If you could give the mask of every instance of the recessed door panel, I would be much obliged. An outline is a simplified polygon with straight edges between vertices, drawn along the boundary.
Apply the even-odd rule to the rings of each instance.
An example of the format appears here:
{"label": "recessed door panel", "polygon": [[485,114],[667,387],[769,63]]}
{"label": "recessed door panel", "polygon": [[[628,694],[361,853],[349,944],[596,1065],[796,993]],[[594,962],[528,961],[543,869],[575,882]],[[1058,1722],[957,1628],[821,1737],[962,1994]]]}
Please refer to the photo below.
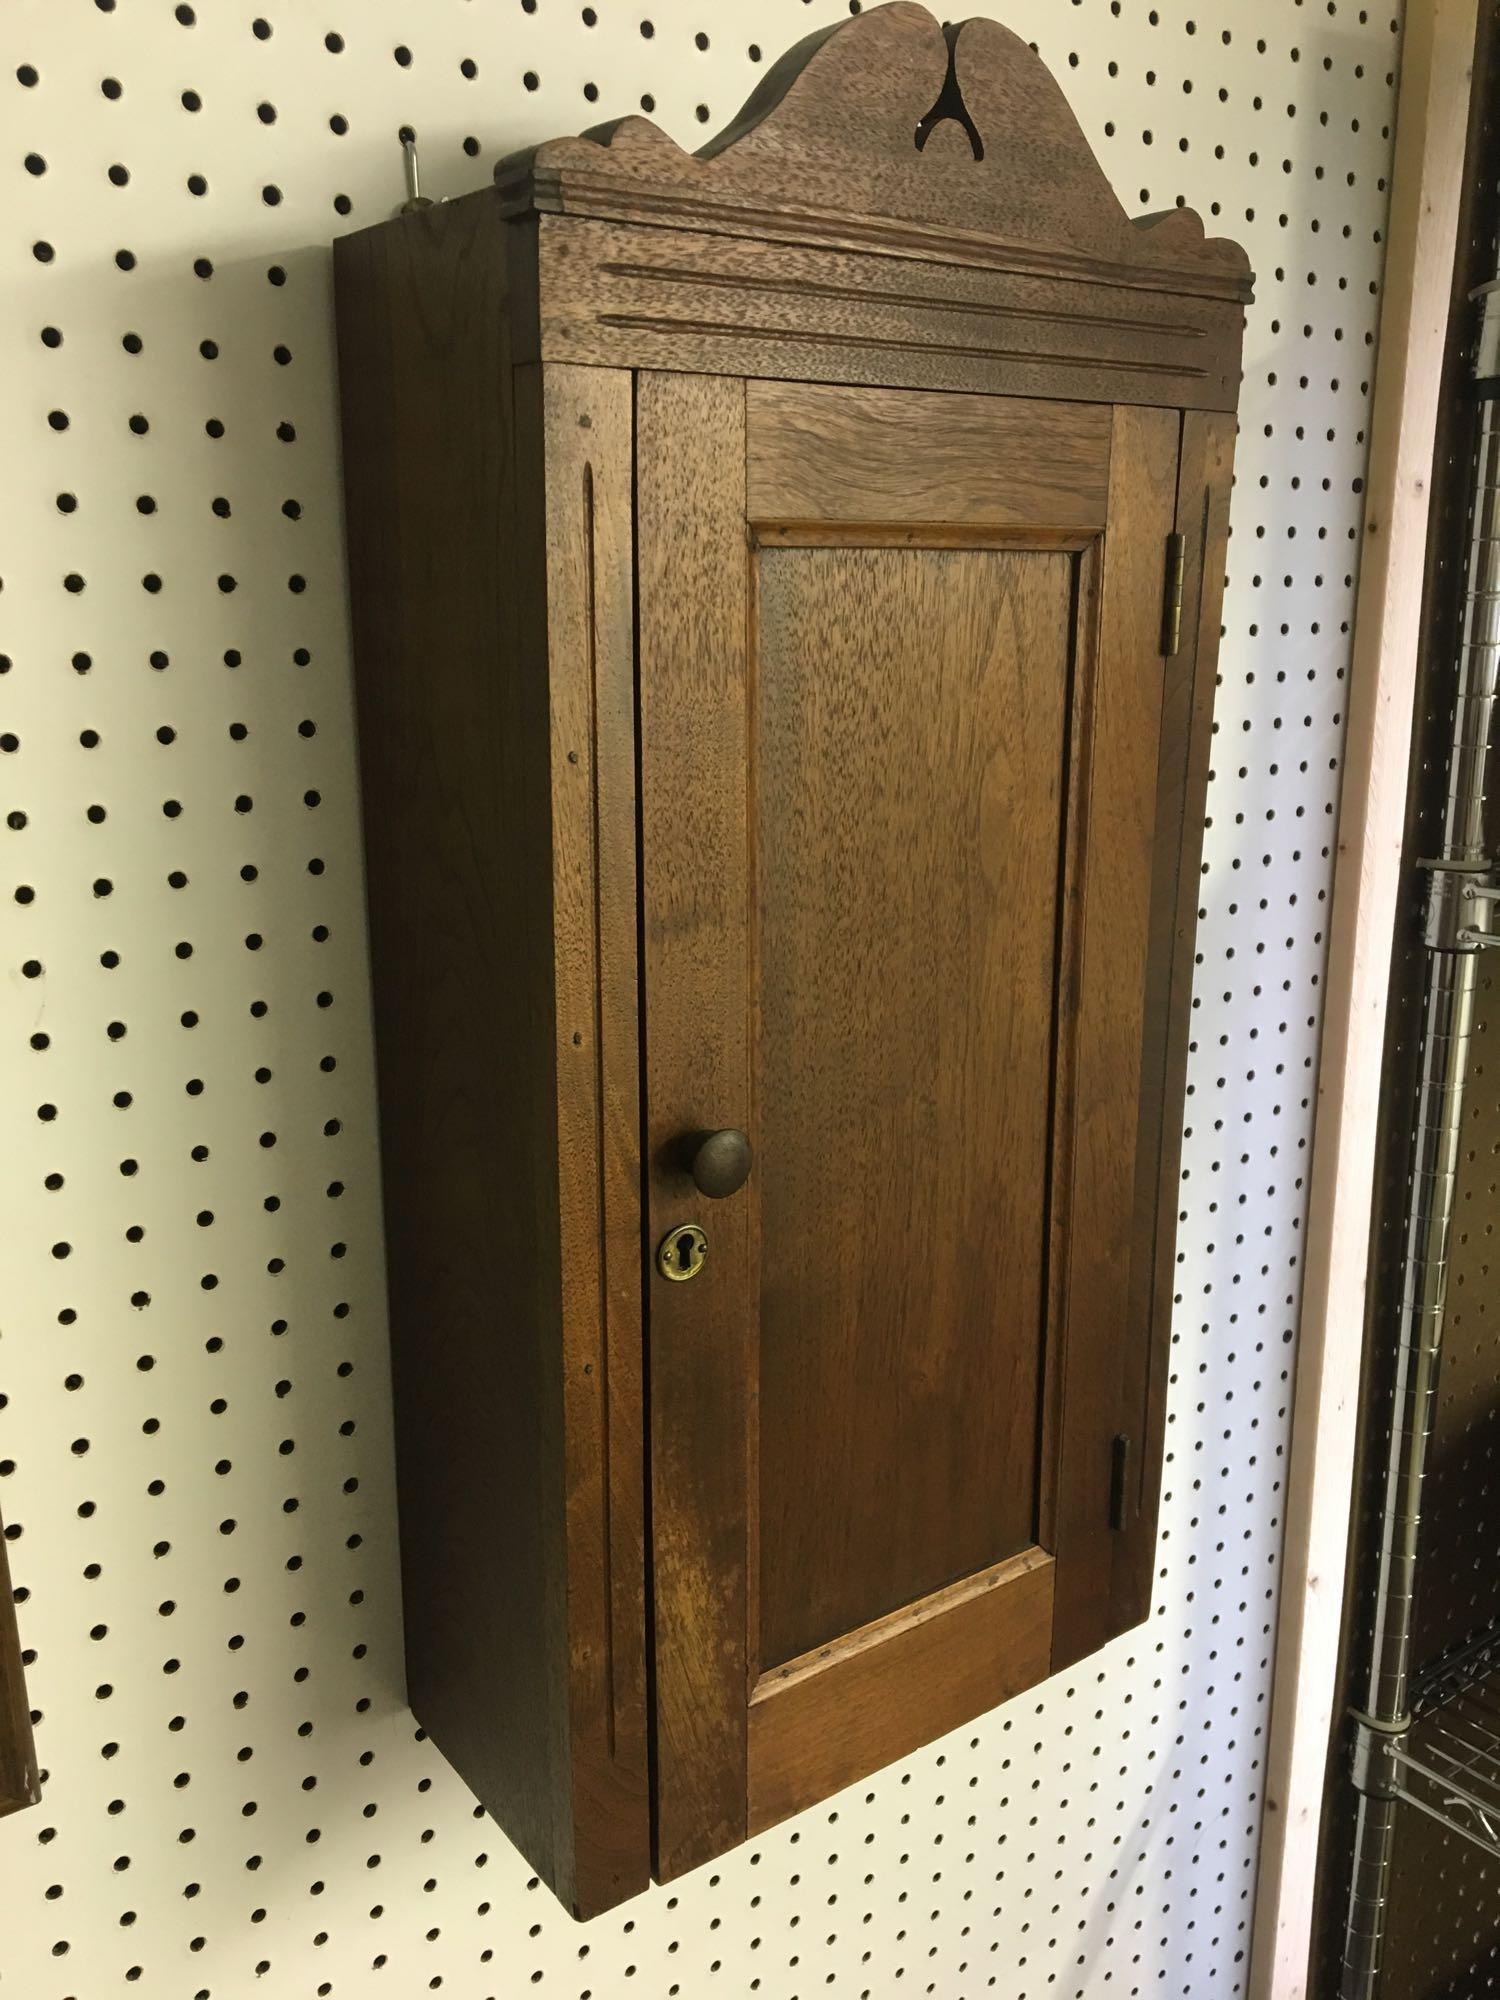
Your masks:
{"label": "recessed door panel", "polygon": [[759,1662],[767,1670],[1028,1546],[1035,1540],[1051,1057],[1072,557],[1056,551],[809,546],[760,548],[751,749],[757,1021],[753,1089],[759,1144]]}

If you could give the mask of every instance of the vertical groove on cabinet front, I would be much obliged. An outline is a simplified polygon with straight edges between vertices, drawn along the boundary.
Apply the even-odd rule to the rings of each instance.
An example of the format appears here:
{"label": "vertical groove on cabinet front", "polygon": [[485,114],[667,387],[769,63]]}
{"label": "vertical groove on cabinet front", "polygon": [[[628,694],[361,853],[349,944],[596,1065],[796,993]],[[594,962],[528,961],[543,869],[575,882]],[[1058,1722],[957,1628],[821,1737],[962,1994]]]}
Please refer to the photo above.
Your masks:
{"label": "vertical groove on cabinet front", "polygon": [[524,407],[539,393],[545,448],[548,684],[550,688],[559,1204],[561,1209],[563,1391],[568,1549],[567,1602],[576,1905],[589,1914],[642,1886],[649,1843],[644,1651],[643,1428],[638,1216],[639,1181],[637,1052],[631,378],[627,372],[554,366],[518,370],[518,396]]}
{"label": "vertical groove on cabinet front", "polygon": [[[605,1113],[606,1076],[603,917],[599,703],[598,610],[596,572],[596,512],[593,464],[586,460],[582,469],[582,497],[589,706],[590,822],[594,979],[591,997],[594,1041],[593,1092],[595,1158],[596,1254],[601,1278],[607,1279],[609,1248]],[[608,1282],[601,1282],[596,1346],[600,1419],[599,1431],[602,1540],[606,1563],[612,1561],[613,1539],[610,1372],[611,1320]],[[606,1692],[606,1741],[610,1758],[616,1752],[618,1692],[615,1667],[613,1593],[608,1585],[603,1592],[603,1667]]]}
{"label": "vertical groove on cabinet front", "polygon": [[[746,542],[744,554],[746,602],[745,719],[745,829],[746,973],[748,1082],[746,1131],[763,1147],[765,1090],[762,996],[763,961],[760,899],[763,876],[760,818],[763,777],[759,721],[762,701],[761,643],[763,626],[762,571],[756,533],[749,525],[754,458],[752,406],[754,383],[745,383],[745,468]],[[751,1333],[751,1366],[745,1399],[745,1479],[747,1496],[744,1552],[746,1700],[751,1696],[765,1664],[762,1595],[763,1352],[761,1319],[764,1289],[763,1173],[753,1172],[746,1187],[747,1269],[754,1274],[755,1293]],[[747,1827],[753,1777],[747,1720]]]}

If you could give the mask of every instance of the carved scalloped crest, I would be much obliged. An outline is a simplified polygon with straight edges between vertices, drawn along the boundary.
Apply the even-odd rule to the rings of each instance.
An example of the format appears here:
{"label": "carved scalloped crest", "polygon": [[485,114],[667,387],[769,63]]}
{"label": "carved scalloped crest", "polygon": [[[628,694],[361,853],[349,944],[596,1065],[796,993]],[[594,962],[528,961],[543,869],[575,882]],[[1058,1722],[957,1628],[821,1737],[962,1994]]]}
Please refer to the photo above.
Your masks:
{"label": "carved scalloped crest", "polygon": [[495,179],[516,210],[611,215],[680,226],[725,226],[939,255],[948,243],[988,262],[1038,265],[1171,290],[1248,300],[1252,279],[1244,250],[1225,238],[1206,238],[1196,212],[1178,208],[1132,221],[1120,205],[1059,85],[1030,46],[998,22],[975,18],[948,32],[915,0],[893,0],[801,42],[776,63],[731,125],[697,154],[688,154],[648,119],[633,116],[579,137],[553,140],[497,166]]}

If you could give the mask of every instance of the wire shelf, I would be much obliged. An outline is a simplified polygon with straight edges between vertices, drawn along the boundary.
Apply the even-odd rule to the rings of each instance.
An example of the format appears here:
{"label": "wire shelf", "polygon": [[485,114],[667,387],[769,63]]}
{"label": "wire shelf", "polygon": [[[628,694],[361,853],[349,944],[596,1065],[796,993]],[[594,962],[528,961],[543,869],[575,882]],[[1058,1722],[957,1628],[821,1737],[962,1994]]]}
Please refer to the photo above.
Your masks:
{"label": "wire shelf", "polygon": [[1490,1853],[1500,1857],[1500,1670],[1492,1665],[1482,1678],[1455,1682],[1437,1702],[1421,1711],[1405,1738],[1391,1747],[1401,1798]]}

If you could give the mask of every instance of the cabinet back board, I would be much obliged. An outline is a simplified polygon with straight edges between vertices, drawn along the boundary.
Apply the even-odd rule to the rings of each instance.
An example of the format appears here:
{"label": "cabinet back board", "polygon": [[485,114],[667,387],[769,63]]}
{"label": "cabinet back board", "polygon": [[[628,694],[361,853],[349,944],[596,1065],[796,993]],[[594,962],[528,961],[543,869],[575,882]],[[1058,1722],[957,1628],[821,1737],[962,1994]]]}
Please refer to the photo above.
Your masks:
{"label": "cabinet back board", "polygon": [[[1160,1461],[1178,1115],[1245,263],[1182,210],[1143,228],[1126,221],[1038,58],[992,22],[944,34],[922,8],[898,3],[858,18],[779,64],[727,145],[690,159],[640,119],[503,165],[498,189],[344,240],[338,258],[341,364],[387,1183],[409,1665],[416,1712],[566,1902],[585,1915],[712,1855],[1080,1657],[1147,1613]],[[402,974],[410,911],[439,898],[446,981]],[[694,1151],[709,1130],[747,1138],[748,1179],[707,1193]],[[437,837],[414,851],[390,808],[395,763],[412,811],[439,808]],[[707,1248],[689,1283],[664,1270],[657,1247],[692,1226]],[[463,1148],[434,1136],[455,1092],[470,1108]]]}

